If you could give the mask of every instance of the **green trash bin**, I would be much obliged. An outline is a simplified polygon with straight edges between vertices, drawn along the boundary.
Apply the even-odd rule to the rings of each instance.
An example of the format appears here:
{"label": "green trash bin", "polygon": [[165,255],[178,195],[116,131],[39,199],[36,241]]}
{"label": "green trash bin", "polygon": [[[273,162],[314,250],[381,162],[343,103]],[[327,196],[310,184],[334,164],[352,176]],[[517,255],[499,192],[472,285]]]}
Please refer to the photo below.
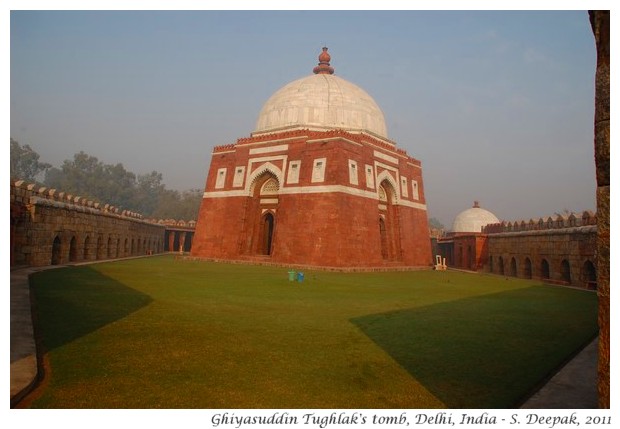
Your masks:
{"label": "green trash bin", "polygon": [[294,281],[295,279],[296,272],[294,271],[290,271],[288,272],[289,280],[290,281]]}

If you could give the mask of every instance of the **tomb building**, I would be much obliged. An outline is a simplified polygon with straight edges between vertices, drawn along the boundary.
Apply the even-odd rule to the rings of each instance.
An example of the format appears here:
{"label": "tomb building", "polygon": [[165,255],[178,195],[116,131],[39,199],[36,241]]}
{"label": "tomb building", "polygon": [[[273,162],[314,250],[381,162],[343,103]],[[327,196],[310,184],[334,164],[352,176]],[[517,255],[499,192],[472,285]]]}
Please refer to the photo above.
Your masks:
{"label": "tomb building", "polygon": [[192,256],[218,260],[241,260],[324,267],[355,268],[432,266],[432,259],[421,163],[401,149],[389,138],[383,113],[371,96],[361,88],[335,75],[327,48],[323,48],[312,74],[287,84],[273,94],[262,107],[254,130],[249,137],[239,138],[235,144],[216,146],[213,150],[192,248]]}
{"label": "tomb building", "polygon": [[439,253],[446,261],[448,266],[451,267],[469,270],[480,270],[485,263],[488,255],[487,234],[483,233],[483,229],[486,225],[498,223],[498,218],[491,212],[481,207],[478,201],[474,201],[473,206],[459,213],[454,219],[451,230],[447,233],[445,237],[439,238],[437,242]]}

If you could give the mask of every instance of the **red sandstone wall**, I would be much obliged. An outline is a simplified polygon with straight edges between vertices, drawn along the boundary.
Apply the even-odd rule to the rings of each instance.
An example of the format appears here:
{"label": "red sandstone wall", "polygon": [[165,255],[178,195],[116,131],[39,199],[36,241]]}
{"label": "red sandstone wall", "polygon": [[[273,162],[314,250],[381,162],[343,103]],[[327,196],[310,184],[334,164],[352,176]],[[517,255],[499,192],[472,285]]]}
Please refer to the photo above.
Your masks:
{"label": "red sandstone wall", "polygon": [[[352,266],[369,267],[389,265],[428,266],[432,263],[428,225],[420,163],[394,147],[371,137],[340,132],[311,132],[307,130],[240,140],[237,144],[218,148],[214,151],[205,189],[207,195],[201,207],[192,249],[193,256],[221,259],[265,258],[259,250],[262,210],[270,210],[275,217],[271,262],[342,267]],[[379,208],[376,179],[372,188],[366,185],[365,165],[371,165],[375,179],[389,175],[388,191],[400,196],[387,203],[384,211]],[[279,193],[262,200],[258,193],[265,180],[255,177],[267,169],[278,177]],[[391,248],[389,262],[382,257],[379,217],[382,212],[389,218]],[[288,183],[287,175],[290,161],[300,161],[299,183]],[[320,182],[313,181],[314,160],[324,158],[325,178]],[[358,184],[350,182],[349,160],[357,162]],[[233,186],[236,168],[245,168],[243,186]],[[216,187],[218,170],[226,168],[224,186]],[[413,198],[412,180],[417,180],[419,198]],[[401,175],[406,178],[406,195],[402,191]],[[260,203],[266,199],[278,201],[274,203]]]}

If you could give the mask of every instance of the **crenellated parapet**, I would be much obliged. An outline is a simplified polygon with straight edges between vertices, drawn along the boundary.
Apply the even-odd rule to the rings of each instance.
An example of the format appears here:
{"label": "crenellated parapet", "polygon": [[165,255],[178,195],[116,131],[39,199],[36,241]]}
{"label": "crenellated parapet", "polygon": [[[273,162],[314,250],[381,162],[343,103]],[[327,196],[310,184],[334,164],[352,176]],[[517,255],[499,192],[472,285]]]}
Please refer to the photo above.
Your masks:
{"label": "crenellated parapet", "polygon": [[43,205],[59,207],[83,212],[102,213],[138,220],[143,220],[143,215],[129,210],[124,210],[113,205],[101,203],[90,199],[54,189],[27,182],[23,180],[12,180],[10,189],[11,203],[21,204],[25,206],[36,205]]}
{"label": "crenellated parapet", "polygon": [[338,138],[339,137],[354,141],[361,141],[367,144],[394,152],[403,157],[408,158],[408,161],[420,166],[420,161],[408,155],[407,151],[401,148],[396,147],[394,142],[383,138],[378,138],[371,134],[367,133],[360,134],[341,129],[316,130],[306,129],[291,130],[260,134],[254,134],[250,137],[239,138],[235,144],[229,144],[214,146],[213,153],[227,152],[236,149],[239,145],[254,144],[264,142],[270,142],[276,140],[306,139],[308,140]]}
{"label": "crenellated parapet", "polygon": [[235,148],[235,144],[225,144],[227,145],[223,145],[215,146],[213,150],[214,153],[220,152],[224,152],[232,150],[236,149]]}
{"label": "crenellated parapet", "polygon": [[585,211],[580,215],[573,213],[567,215],[557,214],[553,216],[543,217],[536,219],[523,220],[511,222],[502,221],[498,223],[486,225],[481,232],[488,234],[493,234],[513,232],[553,230],[567,228],[573,228],[589,226],[596,226],[596,214],[591,211]]}
{"label": "crenellated parapet", "polygon": [[167,251],[190,250],[196,222],[170,219],[145,219],[141,214],[80,196],[20,180],[12,180],[10,189],[11,251],[11,265],[41,266],[85,262],[151,255]]}

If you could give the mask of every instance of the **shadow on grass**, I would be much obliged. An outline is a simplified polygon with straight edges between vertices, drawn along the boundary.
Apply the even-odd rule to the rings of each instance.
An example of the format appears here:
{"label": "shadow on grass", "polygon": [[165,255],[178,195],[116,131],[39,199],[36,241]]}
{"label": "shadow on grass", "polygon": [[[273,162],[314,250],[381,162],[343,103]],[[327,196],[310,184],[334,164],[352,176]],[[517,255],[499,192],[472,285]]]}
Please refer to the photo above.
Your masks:
{"label": "shadow on grass", "polygon": [[38,331],[46,352],[73,341],[102,327],[125,317],[149,304],[152,298],[100,273],[91,267],[85,266],[50,270],[38,273],[31,277],[31,288],[33,292]]}
{"label": "shadow on grass", "polygon": [[360,317],[350,320],[361,330],[449,408],[514,408],[540,383],[595,336],[597,331],[597,303],[595,294],[567,289],[544,287],[532,287],[470,298],[428,306]]}

